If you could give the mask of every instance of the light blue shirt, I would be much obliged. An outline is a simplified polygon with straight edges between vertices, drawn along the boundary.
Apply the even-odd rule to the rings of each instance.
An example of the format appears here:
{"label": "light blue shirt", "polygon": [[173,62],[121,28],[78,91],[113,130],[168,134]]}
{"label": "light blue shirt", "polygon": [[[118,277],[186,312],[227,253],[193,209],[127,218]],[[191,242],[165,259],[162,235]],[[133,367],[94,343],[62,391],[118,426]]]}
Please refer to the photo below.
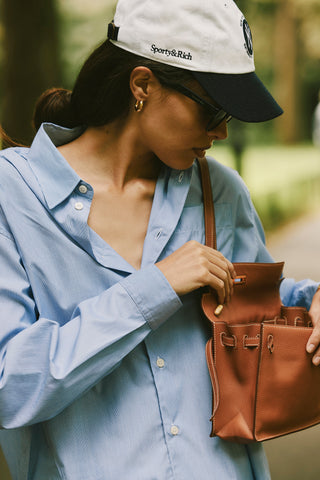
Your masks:
{"label": "light blue shirt", "polygon": [[[231,480],[269,479],[269,473],[262,446],[258,444],[244,445],[229,443],[210,437],[211,385],[205,358],[205,346],[209,333],[207,321],[201,316],[199,291],[179,298],[155,264],[191,239],[204,242],[203,209],[198,164],[182,172],[164,167],[158,179],[143,252],[142,267],[138,272],[122,258],[88,226],[87,220],[93,195],[93,188],[75,173],[55,147],[68,142],[82,132],[46,124],[41,127],[30,149],[19,148],[4,150],[0,158],[0,383],[0,440],[14,480]],[[216,213],[218,249],[232,261],[268,262],[272,260],[264,245],[264,235],[247,190],[240,177],[234,171],[209,158]],[[316,287],[314,282],[283,281],[282,296],[286,303],[309,306]]]}

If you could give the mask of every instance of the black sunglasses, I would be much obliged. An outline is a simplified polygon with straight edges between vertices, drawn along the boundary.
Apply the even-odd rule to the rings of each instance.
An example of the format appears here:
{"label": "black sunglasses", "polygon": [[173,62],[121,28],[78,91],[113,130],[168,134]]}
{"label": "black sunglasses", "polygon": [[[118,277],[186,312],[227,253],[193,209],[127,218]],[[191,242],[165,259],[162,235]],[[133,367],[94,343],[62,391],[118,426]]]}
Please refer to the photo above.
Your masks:
{"label": "black sunglasses", "polygon": [[206,127],[207,132],[215,128],[223,121],[229,122],[232,118],[232,116],[222,109],[216,107],[205,100],[188,88],[182,85],[174,84],[169,86],[170,87],[188,97],[194,101],[202,106],[207,111],[211,118],[210,118]]}

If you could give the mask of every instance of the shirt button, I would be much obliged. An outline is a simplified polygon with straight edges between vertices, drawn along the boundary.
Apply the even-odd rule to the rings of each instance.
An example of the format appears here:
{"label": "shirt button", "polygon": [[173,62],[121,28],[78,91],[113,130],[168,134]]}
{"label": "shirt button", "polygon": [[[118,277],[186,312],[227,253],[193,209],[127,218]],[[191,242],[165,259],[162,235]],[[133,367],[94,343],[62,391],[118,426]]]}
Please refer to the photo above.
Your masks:
{"label": "shirt button", "polygon": [[83,184],[82,183],[79,187],[79,192],[83,194],[86,194],[88,190],[87,186]]}
{"label": "shirt button", "polygon": [[83,203],[81,202],[76,202],[74,206],[76,210],[82,210],[83,208]]}
{"label": "shirt button", "polygon": [[178,435],[179,431],[179,429],[176,425],[172,425],[170,430],[171,434],[175,436]]}
{"label": "shirt button", "polygon": [[182,183],[184,176],[184,172],[182,172],[179,174],[178,181],[180,183]]}
{"label": "shirt button", "polygon": [[155,239],[159,239],[161,237],[162,233],[162,229],[161,229],[156,233],[155,238]]}
{"label": "shirt button", "polygon": [[158,367],[161,368],[163,368],[165,366],[165,362],[162,358],[158,357],[157,362],[156,362]]}

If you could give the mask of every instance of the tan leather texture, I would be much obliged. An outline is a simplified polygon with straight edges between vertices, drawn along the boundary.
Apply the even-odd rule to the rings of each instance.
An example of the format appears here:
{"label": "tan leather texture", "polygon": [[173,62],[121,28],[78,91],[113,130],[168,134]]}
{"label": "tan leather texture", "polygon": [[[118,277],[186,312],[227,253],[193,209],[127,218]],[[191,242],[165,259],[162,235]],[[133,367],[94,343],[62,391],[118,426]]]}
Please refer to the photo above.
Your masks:
{"label": "tan leather texture", "polygon": [[[279,286],[279,264],[235,264],[236,272],[248,276],[252,273],[254,278],[260,275],[259,290],[263,291],[262,296],[258,293],[254,282],[249,281],[240,287],[235,287],[235,292],[229,305],[224,307],[218,318],[214,313],[218,304],[214,292],[204,294],[202,300],[203,311],[212,325],[212,336],[207,345],[206,353],[213,389],[213,402],[212,435],[216,435],[226,440],[243,443],[266,440],[307,428],[320,422],[320,368],[313,365],[311,361],[312,355],[307,354],[306,345],[312,329],[308,312],[302,307],[284,307],[280,305]],[[271,277],[275,282],[269,282]]]}
{"label": "tan leather texture", "polygon": [[[234,293],[228,305],[219,306],[215,292],[211,291],[202,295],[202,309],[212,328],[212,334],[206,346],[206,357],[213,390],[212,429],[211,436],[216,435],[225,440],[242,443],[266,440],[292,433],[312,426],[320,422],[320,368],[312,364],[312,355],[306,352],[307,341],[312,331],[311,320],[306,309],[302,307],[284,307],[281,303],[279,289],[284,263],[280,262],[271,264],[253,263],[234,263],[237,276],[234,283]],[[211,221],[209,215],[214,215],[214,208],[205,206],[208,202],[212,202],[212,192],[208,191],[209,182],[202,182],[204,197],[205,224]],[[207,238],[209,246],[216,248],[211,242],[216,240],[211,230]],[[200,163],[202,177],[207,174],[208,170],[203,169],[203,159]]]}

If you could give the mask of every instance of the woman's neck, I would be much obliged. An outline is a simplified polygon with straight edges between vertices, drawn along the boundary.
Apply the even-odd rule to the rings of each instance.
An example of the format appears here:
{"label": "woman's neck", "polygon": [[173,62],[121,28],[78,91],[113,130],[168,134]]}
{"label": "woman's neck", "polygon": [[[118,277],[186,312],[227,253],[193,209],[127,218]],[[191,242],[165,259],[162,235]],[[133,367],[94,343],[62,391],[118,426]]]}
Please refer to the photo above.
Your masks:
{"label": "woman's neck", "polygon": [[58,148],[60,152],[66,159],[70,165],[78,174],[82,178],[90,183],[109,183],[119,190],[125,188],[126,184],[132,180],[140,179],[155,180],[159,173],[161,166],[161,162],[138,141],[138,137],[133,126],[126,126],[122,128],[115,124],[112,124],[100,127],[91,127],[86,129],[84,133],[73,141]]}

